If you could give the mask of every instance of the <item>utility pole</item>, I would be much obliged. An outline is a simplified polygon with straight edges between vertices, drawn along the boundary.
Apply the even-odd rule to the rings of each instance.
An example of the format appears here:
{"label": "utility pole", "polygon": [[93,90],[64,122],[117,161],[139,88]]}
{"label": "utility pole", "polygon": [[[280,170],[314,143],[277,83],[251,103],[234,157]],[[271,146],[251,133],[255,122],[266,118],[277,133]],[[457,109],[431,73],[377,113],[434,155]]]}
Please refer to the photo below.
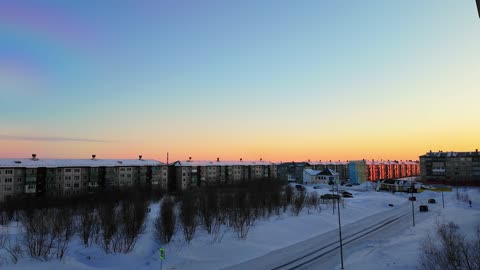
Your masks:
{"label": "utility pole", "polygon": [[[340,206],[339,201],[340,203],[340,197],[337,199],[338,215],[339,230],[340,246],[341,264],[341,269],[344,269],[343,256],[343,245],[342,238],[341,223],[340,210]],[[337,194],[339,197],[338,187],[337,189]]]}
{"label": "utility pole", "polygon": [[415,222],[414,207],[413,192],[414,188],[414,184],[412,182],[411,189],[411,195],[412,211],[413,223],[413,227],[415,227]]}

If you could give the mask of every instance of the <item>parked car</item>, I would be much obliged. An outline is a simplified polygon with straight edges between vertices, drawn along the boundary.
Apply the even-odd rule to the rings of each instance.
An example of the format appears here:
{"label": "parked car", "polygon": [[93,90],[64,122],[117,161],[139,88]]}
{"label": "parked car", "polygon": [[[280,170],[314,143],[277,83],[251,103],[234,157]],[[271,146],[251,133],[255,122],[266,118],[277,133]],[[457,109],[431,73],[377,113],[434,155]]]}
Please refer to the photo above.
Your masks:
{"label": "parked car", "polygon": [[410,199],[408,200],[412,201],[416,201],[416,197],[414,196],[412,196],[408,198]]}
{"label": "parked car", "polygon": [[342,192],[342,196],[345,198],[353,198],[353,195],[349,193],[345,193],[343,194]]}
{"label": "parked car", "polygon": [[426,205],[420,205],[419,209],[421,213],[422,212],[428,212],[428,206]]}
{"label": "parked car", "polygon": [[352,187],[352,184],[347,184],[344,186],[351,187]]}
{"label": "parked car", "polygon": [[433,204],[437,203],[436,202],[436,200],[432,198],[433,199],[429,199],[428,202],[428,203]]}
{"label": "parked car", "polygon": [[394,205],[392,204],[388,204],[389,207],[394,207]]}
{"label": "parked car", "polygon": [[301,185],[295,185],[295,188],[299,191],[305,191],[306,190],[305,186]]}
{"label": "parked car", "polygon": [[312,188],[317,189],[321,189],[321,187],[319,186],[315,186]]}
{"label": "parked car", "polygon": [[323,194],[325,195],[321,195],[320,198],[326,200],[336,199],[340,199],[340,195],[334,194]]}

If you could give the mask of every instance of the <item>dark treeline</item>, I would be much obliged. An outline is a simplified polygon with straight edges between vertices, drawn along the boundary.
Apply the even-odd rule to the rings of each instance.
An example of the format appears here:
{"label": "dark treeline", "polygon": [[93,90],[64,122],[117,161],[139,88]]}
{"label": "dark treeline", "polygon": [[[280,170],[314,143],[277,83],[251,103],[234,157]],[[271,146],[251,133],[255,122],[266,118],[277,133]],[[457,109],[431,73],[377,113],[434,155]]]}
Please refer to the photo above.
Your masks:
{"label": "dark treeline", "polygon": [[269,218],[274,215],[280,215],[288,211],[293,215],[299,215],[303,209],[321,211],[321,203],[329,203],[320,199],[316,192],[307,193],[293,189],[291,185],[287,185],[275,179],[260,179],[228,185],[213,185],[189,189],[177,194],[164,194],[160,191],[139,187],[122,190],[114,190],[66,198],[56,197],[26,198],[17,198],[11,199],[0,205],[0,221],[2,225],[17,220],[22,227],[21,233],[12,238],[4,231],[0,233],[0,250],[5,249],[14,263],[23,256],[28,256],[39,260],[62,259],[66,253],[72,237],[78,236],[85,248],[95,244],[102,248],[105,253],[127,253],[133,250],[138,239],[144,231],[150,203],[160,201],[160,209],[157,218],[154,222],[154,236],[160,243],[167,244],[177,235],[187,242],[191,241],[199,230],[203,230],[212,236],[213,241],[221,241],[224,231],[231,230],[241,239],[245,239],[252,227],[260,220]]}

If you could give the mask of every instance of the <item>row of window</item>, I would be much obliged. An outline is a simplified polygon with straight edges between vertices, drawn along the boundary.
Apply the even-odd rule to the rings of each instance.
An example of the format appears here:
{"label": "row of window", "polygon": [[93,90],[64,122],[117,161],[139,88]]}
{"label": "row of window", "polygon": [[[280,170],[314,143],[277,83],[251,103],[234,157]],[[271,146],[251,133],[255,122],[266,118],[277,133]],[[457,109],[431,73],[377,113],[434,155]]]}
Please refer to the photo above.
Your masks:
{"label": "row of window", "polygon": [[[13,170],[11,169],[8,169],[4,170],[4,174],[8,175],[12,175],[13,174]],[[0,170],[0,173],[1,175],[3,170]]]}

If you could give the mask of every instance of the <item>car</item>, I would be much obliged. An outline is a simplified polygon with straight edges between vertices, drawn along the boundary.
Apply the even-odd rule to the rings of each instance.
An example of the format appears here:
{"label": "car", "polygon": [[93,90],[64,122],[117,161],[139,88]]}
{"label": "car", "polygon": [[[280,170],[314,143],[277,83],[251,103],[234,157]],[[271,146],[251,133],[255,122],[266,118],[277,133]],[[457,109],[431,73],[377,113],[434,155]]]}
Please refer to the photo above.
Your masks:
{"label": "car", "polygon": [[305,186],[301,185],[295,185],[295,188],[299,191],[305,191],[306,190]]}
{"label": "car", "polygon": [[345,198],[353,198],[353,195],[349,193],[346,193],[341,195]]}
{"label": "car", "polygon": [[339,192],[343,195],[351,195],[353,194],[349,192],[344,190],[342,190]]}
{"label": "car", "polygon": [[412,201],[416,201],[416,197],[414,196],[412,196],[408,198],[410,199],[408,200]]}
{"label": "car", "polygon": [[436,200],[432,198],[433,199],[429,199],[428,202],[428,203],[433,204],[437,203],[436,202]]}
{"label": "car", "polygon": [[389,207],[394,207],[394,204],[388,204]]}
{"label": "car", "polygon": [[419,209],[421,213],[422,212],[428,212],[428,206],[426,205],[420,205]]}
{"label": "car", "polygon": [[323,194],[325,195],[321,195],[320,198],[324,200],[339,199],[340,199],[340,195],[334,194]]}
{"label": "car", "polygon": [[312,188],[317,189],[321,189],[321,187],[319,186],[315,186]]}
{"label": "car", "polygon": [[347,184],[344,186],[351,187],[352,187],[352,184]]}

